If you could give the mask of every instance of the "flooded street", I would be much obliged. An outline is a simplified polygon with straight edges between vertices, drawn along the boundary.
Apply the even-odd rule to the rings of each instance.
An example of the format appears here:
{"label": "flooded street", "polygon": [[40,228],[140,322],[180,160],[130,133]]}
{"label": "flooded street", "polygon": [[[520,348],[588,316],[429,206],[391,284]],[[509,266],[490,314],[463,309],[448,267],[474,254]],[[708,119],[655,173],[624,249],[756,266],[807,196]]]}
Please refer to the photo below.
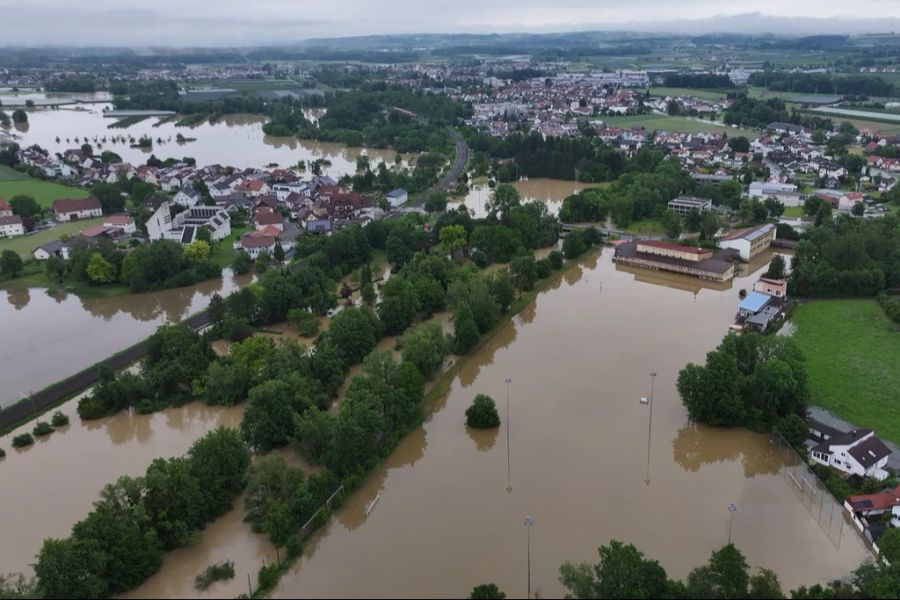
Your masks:
{"label": "flooded street", "polygon": [[[356,158],[363,153],[369,154],[373,169],[381,159],[392,165],[396,152],[389,150],[350,148],[342,144],[264,135],[262,126],[268,119],[261,115],[226,115],[214,124],[205,123],[177,128],[175,119],[158,125],[161,117],[150,117],[126,128],[109,128],[117,119],[103,117],[103,108],[112,109],[112,104],[91,104],[48,110],[31,111],[25,130],[12,130],[21,146],[37,144],[53,154],[78,147],[87,140],[98,154],[104,150],[112,150],[134,166],[143,165],[152,153],[159,159],[193,157],[199,166],[215,164],[240,168],[254,167],[261,168],[273,163],[286,167],[294,166],[301,160],[308,162],[318,159],[331,161],[331,166],[323,165],[322,172],[336,178],[356,171]],[[131,148],[128,137],[137,139],[143,136],[151,137],[154,143],[153,148]],[[176,138],[178,134],[196,141],[178,142]],[[110,139],[114,136],[127,138],[115,143]],[[316,119],[320,112],[310,111],[309,115]]]}
{"label": "flooded street", "polygon": [[0,291],[0,377],[0,407],[16,402],[29,393],[39,390],[130,346],[153,333],[159,325],[180,320],[206,307],[214,292],[224,296],[252,280],[252,275],[235,276],[226,268],[221,279],[214,279],[190,286],[140,294],[128,294],[106,298],[83,298],[65,293],[50,295],[42,287]]}
{"label": "flooded street", "polygon": [[[580,190],[599,185],[571,181],[552,179],[535,178],[517,181],[512,184],[520,194],[522,202],[535,201],[544,202],[547,206],[550,214],[557,215],[566,197]],[[462,198],[451,198],[448,205],[452,208],[464,203],[474,218],[485,218],[489,211],[489,204],[493,190],[489,188],[485,181],[480,181],[472,185],[468,194]]]}
{"label": "flooded street", "polygon": [[[852,527],[845,526],[839,550],[832,544],[778,473],[781,463],[764,436],[743,430],[718,430],[688,425],[675,388],[676,373],[689,361],[700,361],[721,339],[733,318],[740,288],[749,287],[753,279],[739,278],[725,291],[676,284],[668,278],[657,281],[615,268],[608,248],[600,258],[590,257],[564,275],[466,362],[447,397],[435,405],[426,425],[407,438],[307,547],[307,552],[281,583],[277,597],[451,597],[466,594],[474,585],[492,580],[512,597],[523,597],[526,583],[526,532],[522,519],[532,515],[532,585],[548,598],[562,595],[557,572],[562,561],[596,561],[596,548],[614,538],[633,543],[679,578],[708,559],[710,552],[728,542],[729,502],[738,504],[732,537],[752,565],[776,570],[785,588],[844,576],[868,555]],[[469,432],[464,425],[464,412],[477,392],[496,398],[504,425],[496,432]],[[505,378],[511,378],[510,494],[507,489]],[[638,399],[650,393],[650,373],[656,371],[652,435],[648,462],[648,407]],[[380,494],[376,508],[366,517],[365,508]]]}
{"label": "flooded street", "polygon": [[33,446],[20,450],[10,449],[11,436],[30,431],[35,423],[27,423],[2,440],[7,456],[0,460],[0,527],[3,541],[0,545],[0,573],[20,571],[28,573],[44,539],[48,537],[66,537],[76,522],[86,517],[104,486],[122,475],[141,476],[154,458],[183,455],[197,439],[218,426],[238,427],[244,407],[210,407],[198,402],[148,415],[120,413],[114,416],[82,423],[76,412],[77,399],[72,399],[58,409],[70,417],[70,424],[47,437],[37,439]]}

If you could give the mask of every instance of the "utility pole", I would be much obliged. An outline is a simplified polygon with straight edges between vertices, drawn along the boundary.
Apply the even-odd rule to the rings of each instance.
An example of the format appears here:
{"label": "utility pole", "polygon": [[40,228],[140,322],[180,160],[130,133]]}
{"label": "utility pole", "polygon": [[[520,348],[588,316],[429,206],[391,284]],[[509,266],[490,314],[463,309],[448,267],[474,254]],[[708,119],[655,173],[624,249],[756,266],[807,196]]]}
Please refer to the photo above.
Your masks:
{"label": "utility pole", "polygon": [[730,513],[729,534],[728,539],[728,543],[731,544],[732,542],[732,531],[734,515],[738,510],[737,504],[733,502],[729,504],[728,509]]}
{"label": "utility pole", "polygon": [[645,484],[649,486],[650,482],[650,457],[651,439],[652,423],[653,401],[653,397],[655,382],[656,372],[651,372],[651,391],[649,399],[648,437],[647,444],[647,462],[646,469]]}
{"label": "utility pole", "polygon": [[510,453],[510,391],[509,387],[511,382],[510,378],[505,379],[506,387],[506,420],[507,454],[507,473],[508,477],[507,488],[507,492],[510,493],[512,489],[511,484]]}
{"label": "utility pole", "polygon": [[534,520],[531,516],[527,516],[524,521],[524,525],[526,526],[527,534],[527,598],[531,598],[531,570],[530,547],[530,529],[534,524]]}

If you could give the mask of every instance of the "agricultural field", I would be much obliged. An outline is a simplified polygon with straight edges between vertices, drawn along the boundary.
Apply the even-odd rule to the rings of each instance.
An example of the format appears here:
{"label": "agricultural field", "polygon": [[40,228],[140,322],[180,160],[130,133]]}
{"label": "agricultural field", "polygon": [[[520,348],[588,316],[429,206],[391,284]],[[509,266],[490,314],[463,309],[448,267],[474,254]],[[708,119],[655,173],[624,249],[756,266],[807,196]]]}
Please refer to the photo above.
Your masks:
{"label": "agricultural field", "polygon": [[793,338],[805,355],[812,397],[810,403],[823,407],[857,426],[876,429],[878,435],[895,443],[900,442],[900,414],[897,410],[897,391],[900,387],[900,328],[890,320],[874,300],[824,300],[809,302],[798,307],[791,318],[796,327]]}
{"label": "agricultural field", "polygon": [[747,136],[749,140],[756,138],[759,134],[750,130],[727,126],[719,123],[686,117],[676,117],[658,114],[605,117],[601,119],[615,127],[638,127],[642,126],[649,130],[660,129],[669,132],[677,131],[694,133],[707,131],[717,133],[726,132],[730,136]]}
{"label": "agricultural field", "polygon": [[664,96],[689,96],[711,101],[716,101],[726,97],[727,93],[722,91],[706,89],[679,88],[661,87],[651,87],[650,92],[651,96],[661,97]]}

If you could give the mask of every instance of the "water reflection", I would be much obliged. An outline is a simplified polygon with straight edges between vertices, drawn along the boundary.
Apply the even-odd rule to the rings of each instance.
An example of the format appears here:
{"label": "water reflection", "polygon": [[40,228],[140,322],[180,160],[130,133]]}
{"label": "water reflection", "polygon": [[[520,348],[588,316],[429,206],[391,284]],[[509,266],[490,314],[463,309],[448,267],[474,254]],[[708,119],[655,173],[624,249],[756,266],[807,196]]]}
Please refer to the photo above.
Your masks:
{"label": "water reflection", "polygon": [[30,291],[26,288],[21,288],[19,289],[13,289],[8,292],[7,297],[9,303],[17,310],[22,310],[29,303],[31,298]]}
{"label": "water reflection", "polygon": [[743,467],[744,477],[751,478],[760,475],[773,475],[778,473],[783,463],[769,443],[748,443],[748,438],[766,436],[743,430],[720,429],[690,424],[680,429],[672,442],[673,456],[677,464],[687,471],[698,472],[702,466],[715,463],[740,461]]}
{"label": "water reflection", "polygon": [[498,438],[500,429],[499,427],[490,429],[478,429],[467,426],[465,428],[468,435],[475,443],[478,450],[482,452],[485,452],[493,448]]}
{"label": "water reflection", "polygon": [[[104,298],[83,298],[63,292],[40,293],[27,289],[0,291],[0,330],[2,339],[16,339],[18,344],[0,344],[0,379],[5,383],[0,389],[0,406],[19,399],[19,394],[43,388],[131,345],[153,333],[158,325],[168,322],[177,322],[207,306],[214,292],[224,296],[253,280],[251,275],[235,276],[226,268],[222,278],[209,280],[192,286],[142,294],[128,294]],[[41,361],[34,360],[34,356],[41,356]]]}

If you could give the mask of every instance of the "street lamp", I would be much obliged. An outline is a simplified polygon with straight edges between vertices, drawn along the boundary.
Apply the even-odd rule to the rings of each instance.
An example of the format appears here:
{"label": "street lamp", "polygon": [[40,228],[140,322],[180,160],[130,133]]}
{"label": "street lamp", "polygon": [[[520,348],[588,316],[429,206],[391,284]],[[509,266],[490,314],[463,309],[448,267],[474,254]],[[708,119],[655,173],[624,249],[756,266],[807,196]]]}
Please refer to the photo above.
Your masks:
{"label": "street lamp", "polygon": [[525,527],[526,525],[527,535],[527,598],[531,598],[531,572],[530,549],[530,530],[534,523],[534,519],[530,516],[526,516],[524,523]]}
{"label": "street lamp", "polygon": [[732,530],[734,515],[738,510],[738,506],[733,502],[729,504],[728,508],[730,515],[729,531],[728,542],[730,545],[732,542]]}
{"label": "street lamp", "polygon": [[508,478],[507,493],[511,492],[511,481],[510,458],[510,394],[509,387],[511,382],[510,378],[505,379],[506,387],[506,426],[507,448],[507,464]]}
{"label": "street lamp", "polygon": [[649,399],[648,435],[647,446],[647,460],[645,484],[649,486],[650,482],[650,455],[651,439],[652,423],[653,401],[653,394],[654,392],[656,372],[651,372],[651,391]]}

